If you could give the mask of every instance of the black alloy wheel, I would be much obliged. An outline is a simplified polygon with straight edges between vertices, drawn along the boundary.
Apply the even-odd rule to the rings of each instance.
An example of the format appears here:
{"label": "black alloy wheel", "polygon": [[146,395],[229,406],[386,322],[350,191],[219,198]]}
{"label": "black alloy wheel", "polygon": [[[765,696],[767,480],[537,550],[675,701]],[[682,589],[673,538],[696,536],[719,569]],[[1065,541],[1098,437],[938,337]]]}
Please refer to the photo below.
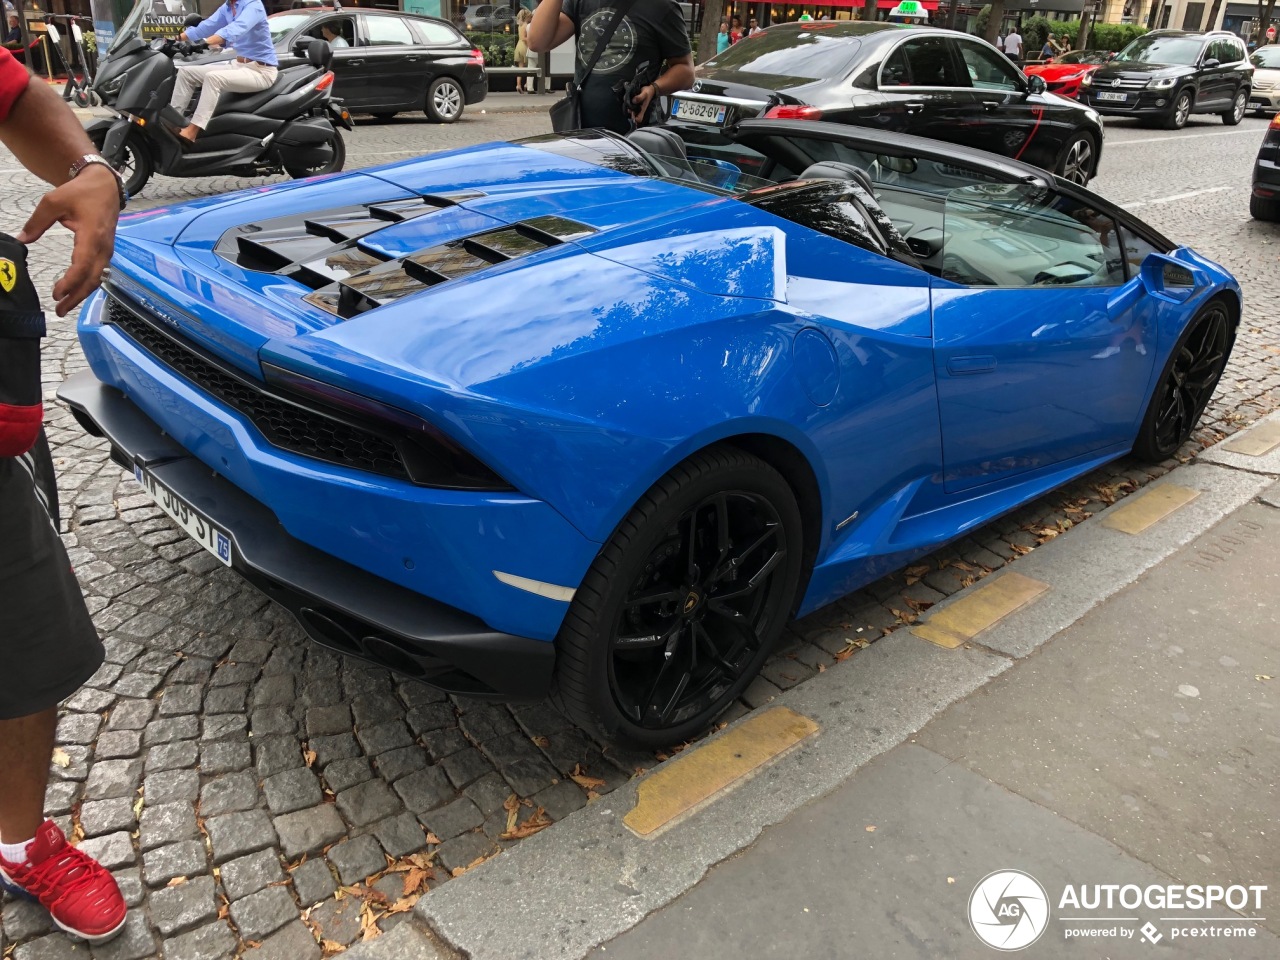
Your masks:
{"label": "black alloy wheel", "polygon": [[1056,172],[1060,177],[1078,185],[1087,186],[1094,173],[1096,162],[1096,156],[1093,140],[1087,133],[1077,132],[1071,135],[1060,154]]}
{"label": "black alloy wheel", "polygon": [[795,497],[784,479],[768,464],[733,447],[719,447],[697,454],[660,480],[631,511],[601,552],[575,596],[557,641],[556,697],[577,723],[604,737],[651,748],[670,745],[700,733],[741,693],[763,664],[792,611],[801,568],[801,521]]}
{"label": "black alloy wheel", "polygon": [[1209,402],[1224,370],[1234,341],[1235,329],[1228,309],[1222,301],[1214,300],[1205,306],[1191,321],[1176,345],[1165,367],[1142,422],[1133,453],[1146,461],[1158,462],[1169,458],[1187,441]]}
{"label": "black alloy wheel", "polygon": [[1172,109],[1166,118],[1165,125],[1167,129],[1182,129],[1186,124],[1191,114],[1194,101],[1192,89],[1188,88],[1179,92],[1175,97]]}
{"label": "black alloy wheel", "polygon": [[1231,109],[1221,114],[1221,117],[1225,125],[1238,125],[1242,120],[1247,110],[1248,98],[1247,90],[1239,89],[1236,94]]}

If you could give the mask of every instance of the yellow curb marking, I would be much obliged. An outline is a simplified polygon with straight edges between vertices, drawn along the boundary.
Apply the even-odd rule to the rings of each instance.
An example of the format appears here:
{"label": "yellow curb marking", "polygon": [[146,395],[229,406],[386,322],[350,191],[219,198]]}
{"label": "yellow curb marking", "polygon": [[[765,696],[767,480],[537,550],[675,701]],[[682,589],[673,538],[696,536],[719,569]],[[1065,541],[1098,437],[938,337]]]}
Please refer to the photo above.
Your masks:
{"label": "yellow curb marking", "polygon": [[648,837],[681,815],[708,801],[817,731],[819,727],[813,721],[785,707],[775,707],[742,723],[721,737],[686,752],[644,780],[638,787],[636,805],[623,819],[624,824],[640,837]]}
{"label": "yellow curb marking", "polygon": [[1200,491],[1170,483],[1166,483],[1148,489],[1109,513],[1103,521],[1103,526],[1133,535],[1139,534],[1200,495]]}
{"label": "yellow curb marking", "polygon": [[1231,452],[1248,456],[1262,456],[1268,453],[1280,444],[1280,422],[1269,422],[1254,427],[1224,444],[1223,449]]}
{"label": "yellow curb marking", "polygon": [[1033,600],[1048,589],[1048,584],[1014,572],[1008,572],[931,615],[928,620],[913,627],[912,634],[948,649],[958,647]]}

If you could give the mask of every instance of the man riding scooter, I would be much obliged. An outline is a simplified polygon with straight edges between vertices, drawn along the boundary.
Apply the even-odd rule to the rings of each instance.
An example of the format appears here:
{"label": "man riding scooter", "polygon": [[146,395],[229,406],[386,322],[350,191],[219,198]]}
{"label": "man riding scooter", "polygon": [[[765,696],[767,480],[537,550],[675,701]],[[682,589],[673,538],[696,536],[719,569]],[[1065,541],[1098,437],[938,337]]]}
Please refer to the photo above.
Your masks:
{"label": "man riding scooter", "polygon": [[234,60],[198,65],[179,65],[171,102],[174,109],[183,112],[196,88],[201,91],[195,112],[189,124],[177,133],[185,143],[193,143],[208,125],[222,92],[248,93],[264,90],[276,82],[278,59],[272,42],[263,0],[228,0],[198,26],[187,27],[180,35],[181,40],[191,42],[206,41],[210,47],[231,46],[238,55]]}

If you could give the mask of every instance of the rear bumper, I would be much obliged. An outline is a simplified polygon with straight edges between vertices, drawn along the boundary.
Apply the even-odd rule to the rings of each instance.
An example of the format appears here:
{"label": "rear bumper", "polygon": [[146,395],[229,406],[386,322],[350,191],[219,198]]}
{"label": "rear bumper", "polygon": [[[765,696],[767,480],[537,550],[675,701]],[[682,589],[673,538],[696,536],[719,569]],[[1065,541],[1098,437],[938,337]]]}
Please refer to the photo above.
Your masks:
{"label": "rear bumper", "polygon": [[364,571],[291,537],[269,509],[217,474],[179,445],[126,396],[85,370],[64,382],[57,393],[87,430],[110,441],[113,459],[129,471],[139,464],[229,534],[233,544],[232,568],[295,615],[310,637],[327,648],[373,662],[450,692],[481,698],[510,700],[543,698],[549,689],[554,663],[554,644],[495,631],[474,616]]}

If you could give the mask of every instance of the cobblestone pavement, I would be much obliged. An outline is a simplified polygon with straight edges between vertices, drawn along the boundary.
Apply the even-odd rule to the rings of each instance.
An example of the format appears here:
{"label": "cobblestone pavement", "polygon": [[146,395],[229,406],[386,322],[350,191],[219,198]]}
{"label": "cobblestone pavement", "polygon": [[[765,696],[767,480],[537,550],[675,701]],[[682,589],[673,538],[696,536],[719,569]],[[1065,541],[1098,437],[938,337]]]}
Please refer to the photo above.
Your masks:
{"label": "cobblestone pavement", "polygon": [[[45,351],[46,419],[60,475],[66,543],[108,650],[107,663],[64,707],[47,806],[67,830],[116,873],[133,909],[124,936],[91,952],[94,958],[313,958],[359,940],[374,919],[385,932],[407,914],[387,911],[506,846],[509,796],[529,800],[516,814],[522,823],[539,808],[556,821],[655,762],[654,756],[600,747],[544,703],[503,708],[450,697],[328,653],[307,641],[291,619],[180,533],[52,398],[57,382],[84,366],[70,320],[54,321]],[[1230,266],[1246,287],[1246,310],[1232,363],[1196,437],[1179,454],[1179,460],[1280,405],[1279,229],[1247,220],[1247,182],[1263,123],[1225,129],[1216,120],[1169,134],[1112,125],[1099,190],[1137,207],[1156,227]],[[791,626],[783,646],[727,718],[743,713],[910,621],[926,608],[1168,470],[1122,460]],[[470,118],[448,128],[410,122],[361,125],[349,139],[350,166],[382,163],[430,150],[543,131],[545,118],[521,114]],[[80,957],[37,907],[10,900],[3,904],[0,955],[18,960]],[[0,152],[0,171],[10,186],[0,197],[0,229],[16,231],[38,195],[38,183]],[[141,207],[248,185],[229,178],[183,181],[156,178],[137,203]],[[38,285],[46,293],[69,254],[69,236],[62,231],[39,244],[31,260]]]}

